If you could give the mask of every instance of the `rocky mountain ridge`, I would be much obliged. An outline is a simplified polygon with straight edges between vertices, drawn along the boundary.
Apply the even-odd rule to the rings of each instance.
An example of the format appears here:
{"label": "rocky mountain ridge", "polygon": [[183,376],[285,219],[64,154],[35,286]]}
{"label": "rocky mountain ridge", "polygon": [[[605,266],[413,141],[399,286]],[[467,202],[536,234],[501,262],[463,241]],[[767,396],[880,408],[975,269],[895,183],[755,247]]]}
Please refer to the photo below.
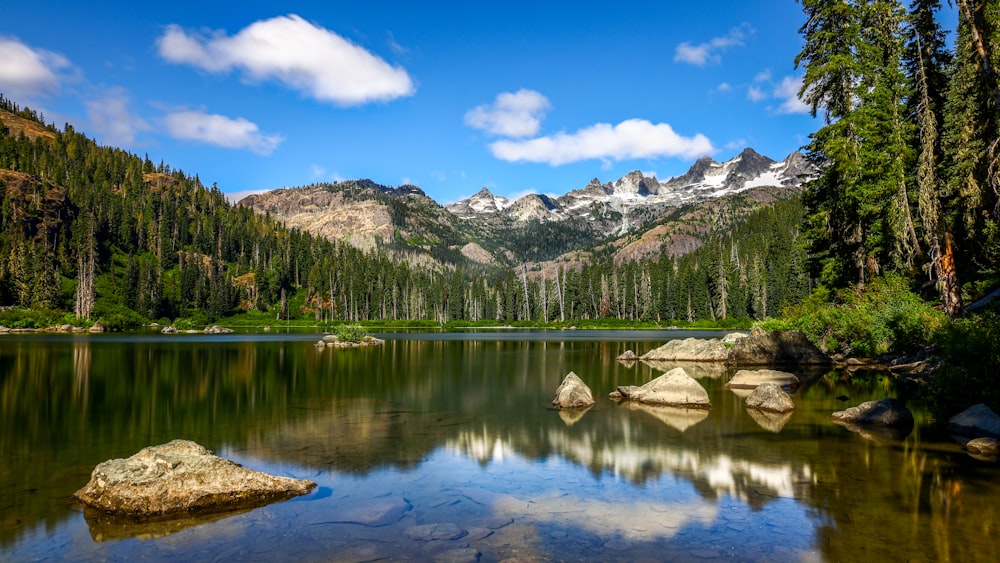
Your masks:
{"label": "rocky mountain ridge", "polygon": [[471,197],[446,205],[446,209],[462,219],[492,222],[559,221],[574,217],[583,218],[594,223],[594,228],[606,234],[624,235],[655,219],[657,210],[702,202],[764,186],[799,186],[813,170],[801,152],[793,152],[779,163],[748,148],[734,158],[720,163],[709,157],[700,158],[685,174],[661,182],[655,177],[644,176],[640,171],[634,171],[612,182],[602,184],[596,177],[583,188],[571,191],[562,196],[554,197],[538,194],[529,194],[515,201],[493,194],[485,187]]}
{"label": "rocky mountain ridge", "polygon": [[[242,199],[239,204],[283,220],[286,224],[332,239],[343,240],[365,250],[381,248],[413,260],[422,257],[445,263],[468,262],[487,266],[546,260],[571,251],[597,246],[602,241],[627,252],[630,259],[655,251],[664,220],[680,209],[752,193],[752,197],[742,198],[751,205],[796,194],[813,169],[800,152],[794,152],[779,163],[748,148],[730,160],[720,163],[708,157],[697,160],[685,174],[663,181],[635,171],[606,184],[595,178],[585,186],[560,196],[530,194],[514,200],[494,194],[485,188],[470,197],[442,206],[415,186],[387,187],[367,179],[276,190]],[[645,241],[640,248],[613,241],[624,238]],[[698,246],[694,241],[684,248]]]}

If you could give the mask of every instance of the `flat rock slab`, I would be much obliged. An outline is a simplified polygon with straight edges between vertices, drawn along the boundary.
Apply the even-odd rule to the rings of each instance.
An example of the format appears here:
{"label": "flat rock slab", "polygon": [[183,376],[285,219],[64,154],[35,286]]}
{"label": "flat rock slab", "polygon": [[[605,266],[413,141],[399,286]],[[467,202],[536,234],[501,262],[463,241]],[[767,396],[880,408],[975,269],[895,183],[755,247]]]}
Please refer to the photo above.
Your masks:
{"label": "flat rock slab", "polygon": [[358,506],[343,509],[337,514],[337,518],[333,523],[344,523],[355,524],[370,527],[381,527],[396,523],[403,518],[406,513],[412,509],[412,505],[405,499],[400,497],[386,497],[369,500]]}
{"label": "flat rock slab", "polygon": [[414,540],[427,542],[436,541],[446,541],[459,539],[468,535],[468,531],[459,527],[453,523],[434,523],[429,524],[413,526],[405,530],[404,534],[409,538]]}
{"label": "flat rock slab", "polygon": [[948,428],[955,432],[974,437],[1000,437],[1000,417],[984,404],[980,403],[971,407],[949,419]]}
{"label": "flat rock slab", "polygon": [[799,384],[799,380],[797,376],[791,373],[776,370],[766,369],[761,369],[757,370],[738,370],[724,387],[734,389],[755,389],[760,385],[766,383],[771,383],[776,384],[780,387],[791,387]]}
{"label": "flat rock slab", "polygon": [[667,361],[725,362],[729,356],[729,349],[721,339],[709,339],[687,338],[672,340],[641,356],[642,360]]}
{"label": "flat rock slab", "polygon": [[162,516],[200,511],[234,510],[285,499],[310,492],[317,484],[311,481],[271,475],[247,469],[234,462],[219,457],[196,443],[186,440],[174,440],[166,444],[144,448],[130,458],[108,460],[96,466],[88,483],[73,495],[88,506],[113,514],[138,517]]}
{"label": "flat rock slab", "polygon": [[628,400],[653,405],[659,405],[683,407],[710,408],[711,404],[707,391],[695,380],[688,375],[683,368],[676,368],[664,374],[641,386],[619,386],[616,391],[611,394],[611,398],[617,400]]}

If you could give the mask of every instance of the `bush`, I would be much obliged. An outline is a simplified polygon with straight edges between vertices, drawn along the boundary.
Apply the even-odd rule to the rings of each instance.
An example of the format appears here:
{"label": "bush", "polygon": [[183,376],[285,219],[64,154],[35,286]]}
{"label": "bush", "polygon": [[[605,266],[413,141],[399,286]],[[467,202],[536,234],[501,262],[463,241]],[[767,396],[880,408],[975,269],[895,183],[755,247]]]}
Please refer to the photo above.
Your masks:
{"label": "bush", "polygon": [[975,404],[984,403],[996,412],[1000,410],[1000,388],[997,384],[996,375],[1000,369],[1000,316],[993,312],[954,321],[939,337],[939,352],[943,365],[925,388],[927,404],[936,419],[942,421]]}
{"label": "bush", "polygon": [[789,308],[785,313],[783,320],[765,322],[760,325],[767,330],[798,329],[826,352],[873,357],[891,353],[911,353],[932,345],[937,335],[947,323],[947,316],[912,292],[901,277],[889,276],[872,282],[864,293],[846,290],[833,295],[823,287],[799,304]]}
{"label": "bush", "polygon": [[340,325],[334,328],[334,333],[340,341],[357,343],[370,335],[362,325]]}

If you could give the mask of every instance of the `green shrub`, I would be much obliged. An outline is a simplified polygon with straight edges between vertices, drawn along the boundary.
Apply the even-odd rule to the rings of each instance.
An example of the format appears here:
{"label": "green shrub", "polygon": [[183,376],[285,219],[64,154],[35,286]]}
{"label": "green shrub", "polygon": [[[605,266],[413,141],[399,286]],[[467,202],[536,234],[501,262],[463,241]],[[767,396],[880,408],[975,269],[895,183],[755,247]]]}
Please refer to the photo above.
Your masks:
{"label": "green shrub", "polygon": [[340,325],[334,328],[334,333],[339,340],[346,342],[359,342],[369,335],[364,326],[354,324],[356,325]]}
{"label": "green shrub", "polygon": [[825,289],[818,289],[813,295],[787,310],[782,320],[760,323],[765,330],[800,329],[812,341],[827,352],[873,357],[891,353],[911,353],[932,345],[937,335],[947,323],[947,316],[912,292],[901,277],[888,276],[871,282],[864,293],[847,289],[834,295]]}
{"label": "green shrub", "polygon": [[940,334],[938,351],[943,365],[934,376],[925,389],[927,404],[935,418],[942,421],[977,403],[985,403],[996,412],[1000,412],[1000,386],[997,379],[1000,368],[1000,316],[992,312],[954,321]]}

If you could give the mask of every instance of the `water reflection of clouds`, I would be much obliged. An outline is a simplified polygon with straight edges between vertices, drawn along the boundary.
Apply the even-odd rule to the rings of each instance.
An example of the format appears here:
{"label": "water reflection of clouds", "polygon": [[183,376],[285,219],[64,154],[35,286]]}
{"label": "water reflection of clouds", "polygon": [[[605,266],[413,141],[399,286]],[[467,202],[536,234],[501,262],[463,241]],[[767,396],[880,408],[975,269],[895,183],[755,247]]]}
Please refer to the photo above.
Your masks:
{"label": "water reflection of clouds", "polygon": [[566,527],[580,528],[603,537],[616,535],[627,539],[648,541],[673,537],[685,526],[697,523],[706,526],[711,525],[718,517],[719,509],[716,504],[697,499],[687,501],[665,502],[647,501],[623,502],[619,499],[608,501],[597,499],[582,499],[578,496],[559,493],[521,498],[505,494],[496,494],[481,490],[465,490],[464,494],[476,502],[490,507],[497,516],[519,519],[527,518],[534,522]]}
{"label": "water reflection of clouds", "polygon": [[[642,445],[629,441],[597,443],[587,432],[577,435],[550,429],[547,434],[547,443],[567,461],[591,468],[592,472],[599,474],[607,472],[615,478],[623,478],[635,483],[642,483],[668,475],[687,479],[694,483],[706,484],[716,497],[729,496],[754,505],[767,498],[801,498],[806,492],[803,486],[812,482],[813,476],[809,466],[798,466],[788,463],[765,463],[738,459],[726,454],[707,454],[692,448],[683,448],[676,445]],[[463,432],[447,442],[446,450],[476,460],[482,465],[501,462],[519,451],[514,443],[499,436],[491,435],[485,427],[481,433]]]}

